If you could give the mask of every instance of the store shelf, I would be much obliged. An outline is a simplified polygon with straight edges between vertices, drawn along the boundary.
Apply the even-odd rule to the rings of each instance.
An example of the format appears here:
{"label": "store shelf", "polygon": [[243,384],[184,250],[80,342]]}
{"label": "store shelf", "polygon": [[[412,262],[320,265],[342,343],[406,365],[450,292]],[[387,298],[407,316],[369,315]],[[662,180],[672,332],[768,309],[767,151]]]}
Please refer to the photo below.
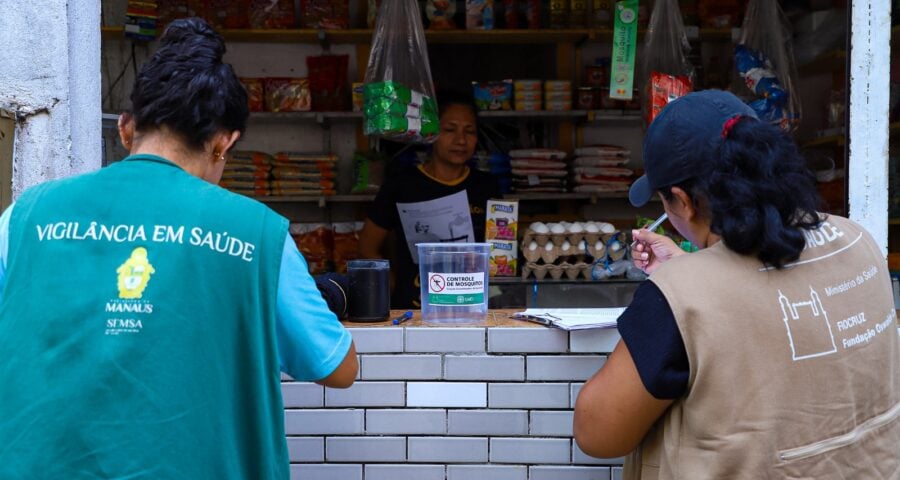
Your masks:
{"label": "store shelf", "polygon": [[900,218],[889,218],[888,223],[890,225],[900,225]]}
{"label": "store shelf", "polygon": [[[483,111],[478,113],[479,118],[492,119],[554,119],[585,120],[589,122],[641,121],[640,111],[616,110],[572,110],[570,111]],[[251,120],[266,121],[317,121],[321,123],[326,120],[345,121],[361,121],[364,115],[360,112],[343,112],[254,112],[250,114]],[[114,115],[108,115],[113,119],[118,117]]]}
{"label": "store shelf", "polygon": [[[494,43],[517,44],[552,44],[570,42],[579,42],[589,39],[594,34],[602,38],[611,36],[611,31],[579,29],[551,30],[490,30],[480,31],[468,30],[426,31],[426,38],[429,43],[460,44]],[[219,31],[227,41],[258,43],[313,43],[326,42],[336,44],[363,44],[371,42],[373,33],[372,29],[323,30],[307,29],[223,29]],[[105,39],[124,39],[123,27],[102,27],[101,33]]]}
{"label": "store shelf", "polygon": [[264,203],[317,203],[321,204],[326,203],[364,203],[374,201],[375,195],[358,194],[360,195],[344,195],[322,196],[260,196],[252,198]]}
{"label": "store shelf", "polygon": [[514,199],[522,201],[566,200],[581,200],[590,199],[594,200],[601,199],[628,199],[628,192],[622,192],[592,193],[570,192],[562,192],[558,193],[513,193],[504,195],[503,199]]}
{"label": "store shelf", "polygon": [[268,121],[316,121],[322,124],[325,120],[348,121],[362,120],[363,116],[361,112],[353,112],[342,111],[338,112],[253,112],[249,115],[251,120]]}
{"label": "store shelf", "polygon": [[552,284],[630,284],[643,282],[645,280],[633,280],[622,277],[618,278],[599,280],[592,280],[581,278],[573,280],[567,278],[553,279],[548,276],[541,280],[531,277],[527,278],[515,277],[490,277],[489,284],[502,285],[532,285],[536,283],[539,285]]}
{"label": "store shelf", "polygon": [[810,139],[801,143],[801,148],[839,147],[845,145],[846,137],[842,134],[837,135],[829,135],[816,138]]}
{"label": "store shelf", "polygon": [[[612,41],[613,30],[609,28],[595,29],[559,29],[467,30],[463,29],[440,31],[425,30],[427,43],[438,44],[480,44],[484,43],[503,44],[540,44],[581,43],[587,41]],[[227,41],[255,43],[301,43],[364,44],[371,43],[373,33],[371,29],[323,30],[310,29],[223,29],[219,31]],[[704,28],[699,30],[700,39],[712,41],[731,41],[733,33],[731,29],[710,29]],[[123,27],[119,26],[100,27],[103,38],[109,40],[124,39]],[[638,36],[643,36],[646,30],[641,29]]]}
{"label": "store shelf", "polygon": [[845,69],[846,61],[846,50],[839,49],[824,53],[812,61],[800,66],[798,69],[801,74],[813,74],[832,73],[841,71]]}

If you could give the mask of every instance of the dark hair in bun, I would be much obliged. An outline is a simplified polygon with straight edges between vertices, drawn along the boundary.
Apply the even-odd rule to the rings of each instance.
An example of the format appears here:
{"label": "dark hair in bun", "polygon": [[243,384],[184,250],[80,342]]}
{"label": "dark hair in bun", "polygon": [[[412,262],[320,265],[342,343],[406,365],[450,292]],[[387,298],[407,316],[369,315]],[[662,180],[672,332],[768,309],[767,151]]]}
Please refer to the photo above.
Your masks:
{"label": "dark hair in bun", "polygon": [[244,132],[249,113],[247,95],[230,65],[221,62],[226,49],[223,38],[199,17],[174,20],[166,29],[158,48],[150,60],[142,66],[137,76],[131,96],[132,110],[136,131],[150,130],[165,126],[178,133],[189,147],[198,150],[220,130]]}

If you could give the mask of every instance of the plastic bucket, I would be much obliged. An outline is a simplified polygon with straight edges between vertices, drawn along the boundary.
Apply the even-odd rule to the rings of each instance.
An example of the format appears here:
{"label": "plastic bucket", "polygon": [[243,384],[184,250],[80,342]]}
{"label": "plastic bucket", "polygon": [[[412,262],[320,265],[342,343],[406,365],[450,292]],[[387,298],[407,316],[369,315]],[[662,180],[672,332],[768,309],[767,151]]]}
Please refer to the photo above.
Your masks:
{"label": "plastic bucket", "polygon": [[417,247],[419,260],[421,293],[421,309],[423,322],[440,324],[471,324],[485,321],[488,309],[488,288],[489,272],[488,259],[491,248],[490,243],[419,243]]}

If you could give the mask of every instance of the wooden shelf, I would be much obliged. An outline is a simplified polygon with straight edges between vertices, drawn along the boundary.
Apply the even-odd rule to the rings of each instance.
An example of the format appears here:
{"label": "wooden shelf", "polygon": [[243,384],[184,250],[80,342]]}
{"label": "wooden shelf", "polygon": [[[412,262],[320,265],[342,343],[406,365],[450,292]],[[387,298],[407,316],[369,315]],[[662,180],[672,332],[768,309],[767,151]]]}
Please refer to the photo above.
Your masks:
{"label": "wooden shelf", "polygon": [[[584,120],[590,122],[601,122],[624,121],[629,122],[641,120],[640,111],[620,110],[573,110],[569,111],[484,111],[478,112],[478,117],[488,119],[561,119]],[[352,121],[361,121],[364,115],[360,112],[352,112],[342,111],[340,112],[253,112],[249,115],[251,120],[266,121],[317,121],[321,123],[325,120]],[[118,116],[113,114],[104,114],[104,120],[116,120]]]}
{"label": "wooden shelf", "polygon": [[360,194],[358,195],[347,195],[317,196],[313,195],[307,196],[256,196],[252,198],[264,203],[357,203],[362,203],[374,201],[375,195],[369,194]]}
{"label": "wooden shelf", "polygon": [[[484,43],[503,44],[538,44],[581,43],[587,41],[611,41],[613,32],[612,28],[600,28],[596,29],[558,29],[468,30],[462,29],[441,31],[437,30],[425,30],[427,43],[438,44],[480,44]],[[323,30],[310,29],[223,29],[219,31],[227,41],[258,43],[297,43],[366,44],[371,43],[373,33],[371,29]],[[732,37],[731,29],[705,29],[700,29],[700,39],[712,41],[730,41]],[[122,26],[105,26],[101,28],[102,38],[109,40],[125,39]],[[643,36],[645,30],[641,29],[638,36]]]}
{"label": "wooden shelf", "polygon": [[250,113],[250,120],[267,121],[315,121],[322,123],[326,120],[351,121],[362,120],[363,116],[361,112],[349,112],[345,111],[337,112],[254,112]]}
{"label": "wooden shelf", "polygon": [[844,70],[846,65],[846,50],[840,49],[824,53],[812,61],[800,66],[797,70],[802,74],[817,74],[838,72]]}
{"label": "wooden shelf", "polygon": [[801,148],[833,147],[840,147],[845,144],[846,138],[842,133],[837,135],[829,135],[807,140],[801,143]]}

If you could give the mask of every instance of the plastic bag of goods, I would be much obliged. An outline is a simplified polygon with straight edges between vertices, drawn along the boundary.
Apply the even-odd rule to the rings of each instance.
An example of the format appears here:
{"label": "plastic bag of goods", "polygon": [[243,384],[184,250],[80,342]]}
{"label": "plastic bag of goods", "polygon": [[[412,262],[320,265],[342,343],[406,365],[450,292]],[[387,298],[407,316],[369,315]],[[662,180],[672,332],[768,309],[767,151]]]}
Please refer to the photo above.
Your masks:
{"label": "plastic bag of goods", "polygon": [[384,1],[380,6],[373,34],[372,46],[366,73],[364,91],[364,134],[404,143],[432,143],[436,138],[439,130],[438,113],[423,26],[417,2],[413,0]]}
{"label": "plastic bag of goods", "polygon": [[792,131],[799,125],[801,114],[801,104],[795,88],[797,76],[791,41],[791,33],[788,21],[776,0],[751,0],[747,8],[739,42],[735,48],[735,66],[747,89],[734,92],[740,96],[750,97],[748,102],[761,120],[777,125],[785,131]]}
{"label": "plastic bag of goods", "polygon": [[650,19],[650,25],[645,41],[643,73],[645,98],[642,107],[646,126],[650,124],[667,104],[673,100],[691,92],[693,88],[694,69],[687,57],[690,48],[679,5],[678,0],[656,0]]}
{"label": "plastic bag of goods", "polygon": [[290,225],[289,230],[293,239],[306,260],[311,274],[318,274],[326,272],[330,270],[331,263],[333,252],[333,234],[331,225],[327,224],[313,223],[295,223]]}

